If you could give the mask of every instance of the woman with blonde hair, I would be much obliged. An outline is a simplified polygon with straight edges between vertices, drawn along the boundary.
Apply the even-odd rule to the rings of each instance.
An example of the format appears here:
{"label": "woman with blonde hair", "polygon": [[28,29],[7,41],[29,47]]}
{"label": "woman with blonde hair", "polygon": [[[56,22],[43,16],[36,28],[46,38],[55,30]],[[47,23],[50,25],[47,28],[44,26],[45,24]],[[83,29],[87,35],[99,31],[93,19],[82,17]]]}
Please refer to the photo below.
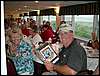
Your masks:
{"label": "woman with blonde hair", "polygon": [[10,56],[12,60],[13,61],[16,68],[17,74],[22,75],[33,75],[34,71],[33,57],[32,50],[32,46],[28,44],[28,43],[23,40],[22,39],[22,35],[20,33],[16,32],[12,32],[12,34],[10,36],[11,44],[9,45],[10,49],[10,50],[12,53]]}

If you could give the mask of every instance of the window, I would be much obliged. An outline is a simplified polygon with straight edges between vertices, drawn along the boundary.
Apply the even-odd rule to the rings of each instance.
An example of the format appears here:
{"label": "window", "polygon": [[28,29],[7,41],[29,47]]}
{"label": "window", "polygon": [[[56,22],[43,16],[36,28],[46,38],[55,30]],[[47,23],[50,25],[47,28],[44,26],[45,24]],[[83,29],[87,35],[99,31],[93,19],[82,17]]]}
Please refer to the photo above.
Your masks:
{"label": "window", "polygon": [[75,36],[80,37],[78,38],[91,39],[91,33],[93,30],[93,16],[95,15],[75,15]]}
{"label": "window", "polygon": [[72,15],[65,15],[64,18],[65,16],[64,21],[66,21],[66,23],[72,25]]}
{"label": "window", "polygon": [[49,21],[49,17],[48,19],[49,16],[43,16],[43,21],[46,20],[44,21]]}
{"label": "window", "polygon": [[51,26],[54,32],[56,31],[56,16],[50,16],[49,15],[50,19]]}
{"label": "window", "polygon": [[36,16],[32,16],[32,19],[36,21]]}
{"label": "window", "polygon": [[46,20],[44,21],[50,21],[51,25],[52,28],[55,33],[56,29],[56,16],[55,16],[49,15],[51,16],[41,16],[43,17],[42,21]]}
{"label": "window", "polygon": [[27,21],[27,18],[29,18],[29,16],[24,16],[25,21]]}
{"label": "window", "polygon": [[20,17],[21,19],[21,20],[25,18],[22,17],[24,16]]}
{"label": "window", "polygon": [[96,31],[98,40],[99,40],[99,16],[98,14],[98,19]]}
{"label": "window", "polygon": [[60,21],[64,21],[64,15],[59,16],[61,17]]}
{"label": "window", "polygon": [[36,16],[31,16],[29,17],[36,21]]}

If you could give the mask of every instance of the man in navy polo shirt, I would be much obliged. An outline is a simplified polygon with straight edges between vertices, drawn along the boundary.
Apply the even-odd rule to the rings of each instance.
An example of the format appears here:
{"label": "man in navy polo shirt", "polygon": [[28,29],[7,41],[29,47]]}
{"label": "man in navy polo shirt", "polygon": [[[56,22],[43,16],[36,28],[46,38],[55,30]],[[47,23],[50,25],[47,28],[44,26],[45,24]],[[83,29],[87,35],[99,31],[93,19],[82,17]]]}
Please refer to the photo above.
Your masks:
{"label": "man in navy polo shirt", "polygon": [[68,75],[76,75],[79,71],[86,70],[87,68],[87,58],[85,50],[78,44],[76,39],[74,38],[73,29],[71,26],[64,24],[60,26],[59,32],[59,36],[60,40],[63,45],[62,51],[59,53],[59,62],[58,60],[56,64],[54,64],[48,61],[45,62],[45,66],[48,71],[53,71],[59,73],[57,74]]}

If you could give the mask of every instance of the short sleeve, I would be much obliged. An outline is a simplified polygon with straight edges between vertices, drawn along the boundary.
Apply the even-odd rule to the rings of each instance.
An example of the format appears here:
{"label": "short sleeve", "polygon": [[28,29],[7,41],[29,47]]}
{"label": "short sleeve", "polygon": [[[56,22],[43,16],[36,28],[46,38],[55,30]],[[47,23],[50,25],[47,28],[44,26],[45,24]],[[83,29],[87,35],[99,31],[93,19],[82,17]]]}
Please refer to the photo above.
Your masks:
{"label": "short sleeve", "polygon": [[77,51],[73,50],[71,51],[73,52],[71,52],[69,57],[68,58],[67,65],[71,68],[78,72],[79,71],[81,70],[83,64],[82,57],[81,53]]}

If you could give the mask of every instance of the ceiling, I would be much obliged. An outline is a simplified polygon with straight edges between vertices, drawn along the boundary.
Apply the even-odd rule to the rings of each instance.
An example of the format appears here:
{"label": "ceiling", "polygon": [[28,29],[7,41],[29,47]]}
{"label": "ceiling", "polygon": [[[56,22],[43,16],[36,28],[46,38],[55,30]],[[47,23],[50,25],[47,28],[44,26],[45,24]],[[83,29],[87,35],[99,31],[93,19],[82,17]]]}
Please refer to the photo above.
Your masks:
{"label": "ceiling", "polygon": [[37,10],[46,9],[50,7],[51,7],[60,6],[58,7],[64,6],[68,6],[72,5],[81,4],[94,2],[96,1],[40,1],[37,3],[34,2],[36,1],[5,1],[4,3],[4,7],[5,15],[9,15],[20,14],[34,10]]}

